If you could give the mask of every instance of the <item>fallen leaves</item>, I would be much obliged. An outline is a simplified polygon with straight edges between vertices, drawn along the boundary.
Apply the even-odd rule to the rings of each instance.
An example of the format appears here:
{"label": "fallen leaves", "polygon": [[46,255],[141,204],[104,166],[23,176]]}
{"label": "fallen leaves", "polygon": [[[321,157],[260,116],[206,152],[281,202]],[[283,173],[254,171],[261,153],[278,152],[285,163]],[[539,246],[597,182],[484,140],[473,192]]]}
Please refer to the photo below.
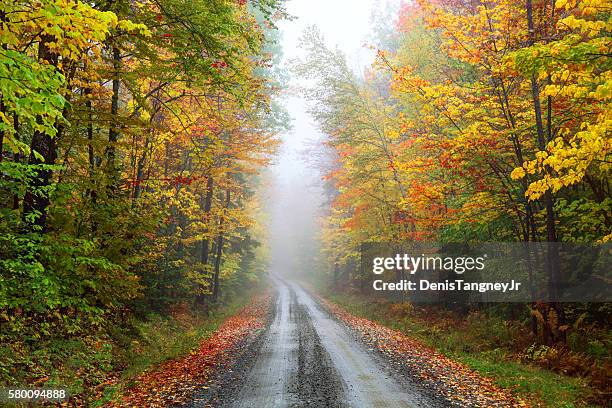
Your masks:
{"label": "fallen leaves", "polygon": [[107,404],[106,407],[164,407],[186,403],[198,389],[207,389],[207,384],[216,368],[226,370],[231,368],[233,352],[243,341],[254,336],[265,326],[266,316],[271,304],[270,295],[263,295],[256,298],[247,306],[235,315],[227,319],[212,336],[202,342],[199,348],[194,350],[182,358],[168,361],[153,369],[142,374],[134,381],[134,385],[125,391],[120,399]]}
{"label": "fallen leaves", "polygon": [[321,303],[337,318],[343,322],[365,342],[372,349],[378,350],[385,355],[396,365],[403,366],[412,376],[434,389],[455,406],[468,407],[528,407],[527,403],[514,396],[508,391],[497,386],[492,379],[484,377],[464,365],[452,360],[429,347],[397,331],[366,319],[354,316],[338,306],[324,299],[319,298]]}

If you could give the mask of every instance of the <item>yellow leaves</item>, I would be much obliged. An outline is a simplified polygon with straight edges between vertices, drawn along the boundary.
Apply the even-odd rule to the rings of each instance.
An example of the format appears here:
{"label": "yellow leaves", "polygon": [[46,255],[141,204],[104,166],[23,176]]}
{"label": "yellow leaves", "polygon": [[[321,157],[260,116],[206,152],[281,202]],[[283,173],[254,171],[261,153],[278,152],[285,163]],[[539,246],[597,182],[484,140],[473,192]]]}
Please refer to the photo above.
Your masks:
{"label": "yellow leaves", "polygon": [[453,222],[458,223],[468,223],[477,221],[481,223],[486,223],[493,220],[499,216],[497,210],[503,206],[495,195],[489,192],[477,192],[468,198],[461,208],[457,213]]}
{"label": "yellow leaves", "polygon": [[537,199],[544,195],[550,188],[546,181],[547,180],[538,180],[531,183],[526,191],[525,196],[531,200]]}
{"label": "yellow leaves", "polygon": [[391,129],[387,131],[387,135],[390,140],[396,140],[400,137],[400,133],[398,130],[394,129]]}
{"label": "yellow leaves", "polygon": [[576,17],[572,15],[569,16],[563,19],[558,22],[558,26],[564,25],[570,29],[574,29],[578,28],[581,24],[581,20],[576,19]]}
{"label": "yellow leaves", "polygon": [[[570,70],[566,67],[562,71],[558,71],[554,72],[551,76],[551,80],[555,82],[564,82],[568,80],[570,78],[571,74]],[[558,49],[558,47],[554,47],[553,49]]]}
{"label": "yellow leaves", "polygon": [[[604,59],[610,48],[610,41],[605,32],[609,17],[591,13],[591,8],[609,0],[587,0],[577,5],[577,0],[558,0],[556,8],[569,10],[550,20],[550,12],[535,16],[537,26],[546,18],[548,29],[544,38],[537,38],[533,46],[528,46],[524,5],[507,0],[457,9],[422,0],[428,26],[413,28],[415,37],[427,29],[436,42],[436,47],[430,59],[418,59],[418,52],[408,53],[404,47],[395,55],[384,55],[394,63],[378,67],[390,69],[393,100],[398,100],[399,120],[386,128],[384,137],[393,143],[389,143],[393,158],[392,167],[406,187],[406,196],[385,197],[393,208],[407,210],[414,219],[415,229],[435,232],[454,220],[461,222],[490,221],[489,217],[516,216],[510,209],[509,200],[521,201],[520,192],[528,182],[526,196],[531,200],[537,200],[545,194],[583,183],[587,175],[599,180],[610,176],[610,120],[600,113],[612,110],[608,103],[612,95],[612,76]],[[384,196],[377,183],[369,183],[361,178],[370,173],[389,183],[391,171],[385,168],[386,160],[372,154],[372,147],[355,144],[352,152],[340,158],[343,185],[339,187],[345,218],[355,222],[342,224],[352,236],[385,236],[382,227],[369,225],[367,218],[377,219],[389,213],[375,201],[363,197],[363,191],[376,197]],[[547,97],[551,97],[551,134],[556,138],[542,150],[531,155],[537,145],[531,83],[533,74],[539,80],[544,122],[547,118]],[[514,168],[518,154],[528,159],[511,171],[512,183],[499,183],[500,174],[493,175],[482,169]],[[371,134],[364,134],[350,123],[343,123],[350,129],[341,131],[347,139],[374,140]],[[358,223],[350,212],[364,203],[379,210],[376,214],[362,206]],[[415,50],[424,43],[418,39],[407,49]],[[380,119],[371,117],[363,120],[371,126]],[[557,31],[553,25],[563,16]],[[385,192],[394,188],[386,183]],[[515,152],[519,146],[523,154]]]}
{"label": "yellow leaves", "polygon": [[543,88],[541,95],[545,97],[550,96],[554,97],[560,94],[562,89],[561,86],[557,85],[548,85]]}
{"label": "yellow leaves", "polygon": [[81,1],[65,0],[46,0],[34,3],[28,7],[16,8],[10,15],[8,24],[2,26],[1,37],[3,42],[17,47],[25,45],[41,43],[43,39],[50,51],[68,60],[78,60],[84,58],[85,50],[90,50],[93,55],[99,55],[100,44],[106,40],[111,30],[117,28],[132,33],[139,33],[146,36],[151,36],[144,24],[136,24],[126,20],[119,21],[117,15],[110,11],[101,11],[97,10],[89,4]]}
{"label": "yellow leaves", "polygon": [[149,38],[153,35],[145,24],[136,24],[129,20],[120,20],[117,24],[117,29],[131,33],[137,33],[144,36]]}
{"label": "yellow leaves", "polygon": [[580,10],[585,14],[594,14],[602,11],[603,10],[609,10],[612,6],[612,2],[609,0],[584,0],[578,5]]}
{"label": "yellow leaves", "polygon": [[524,178],[526,175],[526,173],[523,167],[516,167],[511,173],[511,175],[510,175],[513,180],[518,180]]}
{"label": "yellow leaves", "polygon": [[446,39],[444,47],[448,55],[486,70],[495,69],[508,49],[513,47],[515,42],[520,41],[525,35],[524,19],[522,15],[523,11],[510,1],[500,1],[494,3],[480,4],[473,12],[459,13],[451,8],[440,7],[437,3],[427,5],[426,9],[428,14],[426,20],[429,24],[429,28],[440,28],[442,36]]}
{"label": "yellow leaves", "polygon": [[571,10],[576,9],[583,15],[592,15],[597,13],[602,10],[610,9],[610,0],[589,0],[581,1],[578,5],[576,0],[557,0],[555,3],[555,8],[560,9]]}
{"label": "yellow leaves", "polygon": [[581,32],[581,33],[592,37],[597,35],[607,28],[607,24],[603,21],[591,21],[583,19],[579,19],[574,16],[575,15],[571,15],[561,20],[556,24],[560,28],[569,28],[573,30]]}
{"label": "yellow leaves", "polygon": [[539,199],[546,191],[557,192],[562,188],[580,183],[590,169],[597,170],[605,174],[610,172],[609,157],[612,152],[612,140],[609,135],[612,128],[612,122],[610,118],[606,119],[601,115],[601,120],[595,123],[581,123],[581,131],[577,132],[568,142],[563,137],[558,137],[549,143],[545,152],[541,151],[536,153],[536,159],[524,163],[522,168],[514,169],[511,175],[513,179],[519,179],[525,177],[525,171],[530,174],[540,174],[542,178],[531,183],[525,195],[531,200]]}
{"label": "yellow leaves", "polygon": [[589,92],[589,88],[588,87],[576,84],[572,84],[563,88],[560,94],[563,95],[567,96],[571,98],[578,99],[583,98],[587,96]]}
{"label": "yellow leaves", "polygon": [[551,44],[549,48],[549,51],[552,56],[557,56],[567,51],[569,47],[569,45],[563,42],[556,42]]}
{"label": "yellow leaves", "polygon": [[[612,98],[612,79],[607,79],[604,83],[599,85],[594,93],[590,94],[590,96],[600,100],[608,100]],[[608,72],[608,76],[610,76],[611,72]]]}
{"label": "yellow leaves", "polygon": [[100,12],[88,5],[78,1],[55,0],[36,3],[29,9],[18,10],[12,17],[13,22],[9,25],[19,42],[32,42],[32,32],[41,39],[46,36],[46,46],[53,52],[65,58],[74,60],[79,59],[82,50],[91,46],[93,42],[103,41],[108,33],[108,29],[116,24],[117,18],[113,12]]}

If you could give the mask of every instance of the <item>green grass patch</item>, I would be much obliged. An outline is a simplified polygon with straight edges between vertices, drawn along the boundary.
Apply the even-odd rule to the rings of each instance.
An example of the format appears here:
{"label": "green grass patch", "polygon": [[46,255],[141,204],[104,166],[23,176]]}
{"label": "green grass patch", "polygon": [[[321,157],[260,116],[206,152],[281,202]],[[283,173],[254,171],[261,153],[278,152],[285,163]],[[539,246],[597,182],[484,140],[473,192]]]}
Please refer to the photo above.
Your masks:
{"label": "green grass patch", "polygon": [[588,392],[586,383],[583,379],[568,377],[540,368],[510,360],[503,354],[496,356],[481,352],[472,354],[462,353],[454,353],[449,355],[480,373],[494,379],[499,386],[513,390],[518,395],[530,401],[534,405],[563,408],[580,407],[588,406],[583,400],[583,396]]}
{"label": "green grass patch", "polygon": [[156,314],[149,314],[145,320],[137,321],[133,324],[135,332],[127,336],[123,333],[115,333],[124,345],[120,350],[116,362],[121,366],[119,383],[105,388],[102,397],[91,405],[95,407],[100,406],[109,401],[119,399],[124,389],[131,386],[138,375],[161,364],[166,361],[182,357],[198,347],[200,343],[210,337],[223,323],[226,319],[234,315],[247,304],[252,296],[242,296],[235,301],[217,308],[207,315],[195,313],[186,309],[170,316],[164,316]]}
{"label": "green grass patch", "polygon": [[183,315],[177,318],[153,314],[148,316],[146,320],[135,324],[138,335],[126,349],[124,357],[126,365],[122,372],[122,377],[128,379],[142,372],[151,367],[184,355],[198,347],[201,342],[212,335],[227,318],[237,313],[240,308],[246,303],[241,301],[219,308],[207,316],[194,314]]}

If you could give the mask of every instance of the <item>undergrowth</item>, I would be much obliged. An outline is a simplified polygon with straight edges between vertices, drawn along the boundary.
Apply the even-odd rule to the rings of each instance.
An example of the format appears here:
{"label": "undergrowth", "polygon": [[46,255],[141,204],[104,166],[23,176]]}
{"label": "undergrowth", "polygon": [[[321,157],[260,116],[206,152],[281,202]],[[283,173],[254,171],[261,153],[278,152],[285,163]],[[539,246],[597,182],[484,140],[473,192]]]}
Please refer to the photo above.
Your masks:
{"label": "undergrowth", "polygon": [[452,312],[431,306],[420,308],[407,303],[394,304],[387,302],[374,302],[352,294],[328,293],[328,298],[351,313],[380,323],[412,337],[484,375],[490,377],[500,386],[511,390],[534,406],[551,407],[573,407],[606,406],[610,396],[610,369],[611,344],[609,330],[590,331],[588,340],[584,333],[577,330],[569,335],[568,345],[553,347],[540,346],[529,332],[527,322],[522,320],[506,320],[482,311],[474,311],[463,314]]}

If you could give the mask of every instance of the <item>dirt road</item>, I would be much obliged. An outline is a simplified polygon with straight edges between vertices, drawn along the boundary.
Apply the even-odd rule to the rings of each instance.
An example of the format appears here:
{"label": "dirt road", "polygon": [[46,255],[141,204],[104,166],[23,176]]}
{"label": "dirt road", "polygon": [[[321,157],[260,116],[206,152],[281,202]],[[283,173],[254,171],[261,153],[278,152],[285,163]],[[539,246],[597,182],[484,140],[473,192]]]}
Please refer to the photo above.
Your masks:
{"label": "dirt road", "polygon": [[200,406],[217,406],[237,408],[270,407],[431,407],[442,406],[424,390],[409,380],[394,373],[381,356],[369,350],[361,343],[341,324],[328,315],[305,290],[295,283],[290,283],[274,278],[278,293],[274,316],[269,327],[251,354],[245,353],[245,358],[250,360],[234,370],[234,377],[224,386],[220,386],[214,402],[209,401]]}

